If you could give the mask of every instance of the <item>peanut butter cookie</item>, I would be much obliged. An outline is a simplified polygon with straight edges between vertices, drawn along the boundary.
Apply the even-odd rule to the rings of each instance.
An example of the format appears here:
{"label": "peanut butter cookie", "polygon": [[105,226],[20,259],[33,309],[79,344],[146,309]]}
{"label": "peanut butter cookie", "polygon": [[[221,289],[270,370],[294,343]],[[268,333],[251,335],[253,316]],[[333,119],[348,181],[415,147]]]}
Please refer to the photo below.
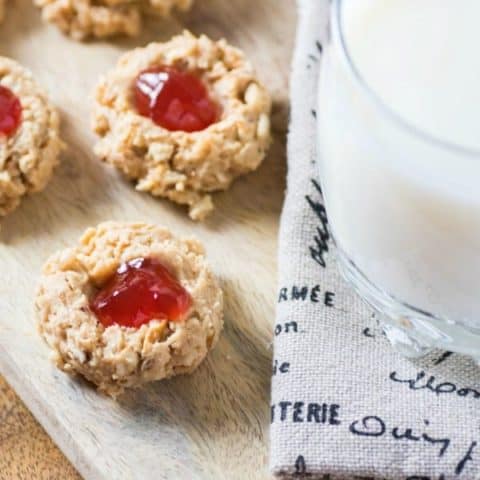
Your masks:
{"label": "peanut butter cookie", "polygon": [[142,15],[168,16],[173,9],[188,10],[192,4],[194,0],[140,0],[136,1],[126,0],[34,0],[35,4],[42,9],[42,15],[45,21],[56,25],[65,33],[78,40],[94,37],[100,38],[120,34],[135,36],[141,31]]}
{"label": "peanut butter cookie", "polygon": [[270,119],[271,99],[266,89],[259,81],[252,66],[241,51],[229,45],[225,40],[213,41],[205,36],[196,37],[186,32],[165,43],[153,43],[123,55],[115,68],[103,77],[96,88],[93,129],[102,138],[95,149],[100,158],[116,167],[136,183],[136,189],[188,206],[190,217],[195,220],[201,220],[214,209],[210,192],[227,189],[235,178],[256,169],[264,158],[270,142]]}
{"label": "peanut butter cookie", "polygon": [[37,83],[30,72],[16,62],[5,57],[0,57],[0,217],[9,213],[15,209],[24,195],[42,190],[47,184],[58,161],[58,157],[63,145],[59,135],[59,115],[47,97],[44,91]]}
{"label": "peanut butter cookie", "polygon": [[70,374],[78,373],[97,385],[98,389],[112,396],[120,394],[124,389],[179,374],[190,373],[197,367],[216,343],[223,325],[223,294],[205,259],[203,248],[197,240],[176,238],[167,229],[145,224],[128,224],[109,222],[87,230],[77,246],[54,254],[46,263],[37,293],[35,305],[40,332],[53,352],[53,357],[58,367]]}

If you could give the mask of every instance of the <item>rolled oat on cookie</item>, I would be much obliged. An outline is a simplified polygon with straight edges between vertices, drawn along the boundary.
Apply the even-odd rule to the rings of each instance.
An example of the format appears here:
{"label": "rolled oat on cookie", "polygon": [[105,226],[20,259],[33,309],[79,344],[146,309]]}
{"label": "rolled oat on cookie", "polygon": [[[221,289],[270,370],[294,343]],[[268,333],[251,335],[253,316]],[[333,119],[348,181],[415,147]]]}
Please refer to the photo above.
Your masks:
{"label": "rolled oat on cookie", "polygon": [[271,141],[270,126],[271,99],[267,90],[258,79],[252,66],[241,51],[229,45],[225,40],[213,41],[203,35],[197,38],[187,31],[165,43],[152,43],[124,54],[113,69],[101,79],[96,89],[93,122],[93,129],[101,138],[95,150],[101,159],[117,168],[136,184],[136,189],[188,206],[190,218],[202,221],[213,209],[212,192],[226,190],[236,178],[258,168],[265,156]]}

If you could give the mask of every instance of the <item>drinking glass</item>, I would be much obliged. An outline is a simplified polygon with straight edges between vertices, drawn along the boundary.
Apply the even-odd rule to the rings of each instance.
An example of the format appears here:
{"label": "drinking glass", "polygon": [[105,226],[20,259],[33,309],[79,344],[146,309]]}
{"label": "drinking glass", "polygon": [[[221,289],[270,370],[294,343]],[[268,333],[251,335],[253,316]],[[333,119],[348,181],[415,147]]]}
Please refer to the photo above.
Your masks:
{"label": "drinking glass", "polygon": [[436,347],[464,353],[480,359],[480,152],[429,135],[402,118],[367,85],[348,49],[341,19],[344,0],[334,0],[332,4],[329,42],[325,49],[319,89],[318,118],[319,171],[332,235],[337,248],[339,266],[343,274],[361,296],[379,312],[386,334],[393,345],[407,356],[419,356]]}

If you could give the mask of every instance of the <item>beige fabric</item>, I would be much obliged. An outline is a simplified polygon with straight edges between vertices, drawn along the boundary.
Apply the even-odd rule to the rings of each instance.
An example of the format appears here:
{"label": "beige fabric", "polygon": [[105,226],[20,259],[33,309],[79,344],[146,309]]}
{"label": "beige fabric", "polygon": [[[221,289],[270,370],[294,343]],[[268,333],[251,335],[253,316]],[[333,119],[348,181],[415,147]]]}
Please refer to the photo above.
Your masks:
{"label": "beige fabric", "polygon": [[480,370],[473,361],[459,356],[436,352],[419,361],[413,362],[400,357],[385,340],[373,314],[337,274],[331,243],[326,244],[325,215],[318,183],[318,173],[315,161],[315,120],[317,76],[321,59],[319,43],[325,44],[328,0],[299,0],[300,22],[291,84],[292,112],[288,152],[289,159],[288,190],[281,226],[279,262],[279,300],[275,331],[274,373],[272,387],[271,469],[280,478],[338,479],[469,480],[480,478]]}

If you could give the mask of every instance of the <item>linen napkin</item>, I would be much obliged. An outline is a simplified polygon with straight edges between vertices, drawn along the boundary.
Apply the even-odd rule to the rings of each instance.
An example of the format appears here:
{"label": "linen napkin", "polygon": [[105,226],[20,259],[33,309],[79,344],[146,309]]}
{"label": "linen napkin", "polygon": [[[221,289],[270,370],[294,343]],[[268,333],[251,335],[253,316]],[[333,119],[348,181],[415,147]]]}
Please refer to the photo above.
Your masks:
{"label": "linen napkin", "polygon": [[271,470],[278,478],[318,478],[326,480],[335,478],[429,480],[480,479],[480,370],[472,360],[447,352],[435,352],[419,361],[407,361],[392,349],[385,338],[372,310],[357,297],[337,272],[316,165],[316,91],[323,50],[327,41],[329,4],[328,0],[298,0],[299,22],[291,82],[291,123],[288,144],[288,185],[280,232],[278,305],[275,332],[271,411]]}

